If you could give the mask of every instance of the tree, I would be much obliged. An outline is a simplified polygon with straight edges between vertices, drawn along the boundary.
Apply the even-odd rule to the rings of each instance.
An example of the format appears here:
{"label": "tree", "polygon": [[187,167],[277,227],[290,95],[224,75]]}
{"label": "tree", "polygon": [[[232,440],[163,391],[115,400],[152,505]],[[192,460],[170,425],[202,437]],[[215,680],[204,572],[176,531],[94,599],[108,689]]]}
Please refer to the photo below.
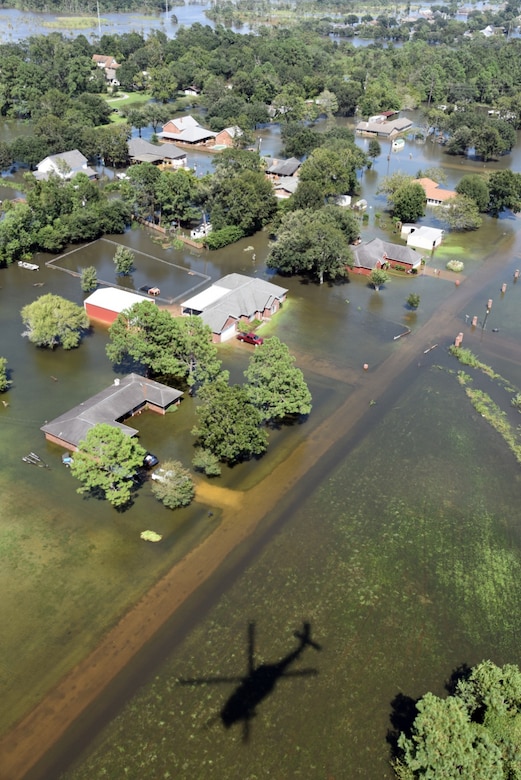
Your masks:
{"label": "tree", "polygon": [[163,463],[158,479],[152,481],[152,492],[155,497],[164,504],[167,508],[174,509],[189,505],[193,499],[195,494],[195,486],[188,470],[185,469],[179,461],[172,460],[168,460]]}
{"label": "tree", "polygon": [[175,171],[162,171],[156,186],[156,194],[161,211],[162,217],[182,223],[200,218],[201,208],[194,205],[199,197],[198,182],[193,172],[182,169]]}
{"label": "tree", "polygon": [[85,439],[81,441],[70,465],[71,473],[84,484],[78,489],[78,493],[89,493],[95,496],[103,496],[114,506],[120,508],[129,504],[135,489],[134,477],[141,466],[146,452],[136,439],[127,435],[117,427],[104,423],[100,423],[91,428],[87,433]]}
{"label": "tree", "polygon": [[471,198],[465,195],[457,195],[445,203],[446,208],[443,214],[451,229],[459,231],[476,229],[481,226],[482,220],[476,202]]}
{"label": "tree", "polygon": [[53,348],[60,344],[67,350],[78,347],[83,333],[89,326],[89,321],[85,309],[57,295],[49,293],[40,297],[32,303],[24,306],[21,312],[22,320],[27,329],[23,335],[28,337],[30,341],[38,346]]}
{"label": "tree", "polygon": [[425,192],[419,183],[414,183],[405,184],[388,197],[392,207],[392,211],[395,218],[403,222],[416,222],[419,218],[425,214],[426,199]]}
{"label": "tree", "polygon": [[376,291],[379,291],[380,287],[386,283],[389,279],[389,275],[382,269],[375,268],[371,271],[370,278],[370,282],[374,287]]}
{"label": "tree", "polygon": [[203,471],[208,476],[220,476],[221,472],[221,467],[218,459],[214,454],[207,450],[200,448],[196,448],[196,452],[192,460],[193,468],[199,471]]}
{"label": "tree", "polygon": [[90,266],[82,269],[81,278],[81,288],[83,292],[90,292],[96,289],[98,284],[97,273],[95,267]]}
{"label": "tree", "polygon": [[301,273],[308,274],[318,279],[319,283],[323,283],[324,277],[332,279],[347,277],[347,266],[351,258],[348,239],[337,222],[325,208],[315,212],[307,210],[290,212],[283,217],[276,242],[272,243],[267,261],[268,267],[278,269],[283,273]]}
{"label": "tree", "polygon": [[368,152],[368,156],[373,159],[377,158],[381,153],[381,148],[380,144],[377,139],[373,138],[369,140]]}
{"label": "tree", "polygon": [[519,732],[521,725],[521,671],[514,665],[497,666],[490,661],[483,661],[457,682],[453,693],[447,699],[440,699],[431,693],[425,694],[416,705],[417,713],[410,735],[402,734],[398,738],[399,755],[394,765],[395,772],[401,780],[456,778],[499,780],[520,778],[521,752],[519,745]]}
{"label": "tree", "polygon": [[217,356],[217,348],[212,342],[211,330],[198,316],[173,318],[168,311],[162,310],[150,301],[135,304],[127,311],[120,313],[109,329],[109,343],[106,349],[107,355],[114,364],[124,363],[129,358],[142,366],[153,376],[164,376],[183,382],[192,389],[216,379],[221,374],[221,362]]}
{"label": "tree", "polygon": [[262,414],[251,401],[246,390],[238,385],[229,386],[224,380],[220,379],[200,389],[201,404],[197,409],[198,420],[192,431],[197,440],[197,444],[212,453],[221,461],[231,464],[261,455],[266,451],[268,440],[267,432],[262,428]]}
{"label": "tree", "polygon": [[277,209],[277,203],[273,190],[273,186],[260,170],[246,170],[239,171],[236,175],[219,175],[219,169],[214,177],[211,194],[209,200],[209,207],[212,225],[217,230],[227,226],[235,226],[241,229],[244,235],[250,235],[259,230],[270,221]]}
{"label": "tree", "polygon": [[121,191],[124,199],[130,206],[134,214],[145,219],[154,220],[157,201],[156,188],[161,175],[160,169],[150,163],[146,162],[132,165],[128,171],[127,178],[122,182]]}
{"label": "tree", "polygon": [[272,337],[264,342],[260,349],[255,350],[249,361],[248,367],[244,374],[248,383],[245,388],[252,403],[260,411],[264,421],[279,423],[286,418],[302,415],[307,415],[311,410],[311,395],[301,370],[293,365],[295,358],[291,356],[286,345],[276,337]]}
{"label": "tree", "polygon": [[121,276],[130,276],[134,268],[135,253],[131,249],[121,245],[117,247],[113,260],[116,268],[116,273]]}
{"label": "tree", "polygon": [[521,211],[521,174],[508,170],[501,170],[491,174],[489,180],[489,192],[490,196],[489,209],[490,213],[495,216],[505,209],[509,209],[516,213]]}
{"label": "tree", "polygon": [[411,293],[407,298],[407,302],[408,306],[412,309],[416,309],[419,307],[420,301],[420,295],[415,293]]}
{"label": "tree", "polygon": [[11,382],[8,378],[7,362],[7,358],[0,357],[0,392],[5,392],[10,386]]}
{"label": "tree", "polygon": [[468,174],[463,176],[456,186],[456,192],[461,195],[466,195],[474,200],[478,208],[478,212],[486,212],[488,208],[490,198],[489,187],[486,179],[482,176],[478,174]]}

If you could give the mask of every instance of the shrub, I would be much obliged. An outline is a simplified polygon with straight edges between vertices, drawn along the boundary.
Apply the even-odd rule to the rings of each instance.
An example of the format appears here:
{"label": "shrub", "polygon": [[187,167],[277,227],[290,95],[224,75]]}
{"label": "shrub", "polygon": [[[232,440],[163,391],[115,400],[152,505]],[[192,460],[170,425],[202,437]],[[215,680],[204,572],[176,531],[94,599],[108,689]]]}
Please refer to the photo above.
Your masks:
{"label": "shrub", "polygon": [[240,240],[244,235],[242,229],[236,226],[227,226],[221,229],[213,231],[206,237],[204,242],[208,249],[213,250],[219,249]]}
{"label": "shrub", "polygon": [[447,262],[446,266],[447,270],[449,270],[455,272],[459,272],[463,271],[464,267],[464,263],[462,261],[458,260],[451,260]]}
{"label": "shrub", "polygon": [[96,289],[98,284],[97,275],[95,267],[91,266],[82,269],[81,278],[81,288],[83,292],[90,292]]}
{"label": "shrub", "polygon": [[192,464],[197,471],[202,471],[208,476],[221,476],[221,467],[218,459],[214,454],[207,450],[200,448],[198,448],[192,460]]}
{"label": "shrub", "polygon": [[411,309],[417,309],[419,305],[420,301],[420,295],[415,293],[411,293],[408,297],[407,299],[407,303]]}

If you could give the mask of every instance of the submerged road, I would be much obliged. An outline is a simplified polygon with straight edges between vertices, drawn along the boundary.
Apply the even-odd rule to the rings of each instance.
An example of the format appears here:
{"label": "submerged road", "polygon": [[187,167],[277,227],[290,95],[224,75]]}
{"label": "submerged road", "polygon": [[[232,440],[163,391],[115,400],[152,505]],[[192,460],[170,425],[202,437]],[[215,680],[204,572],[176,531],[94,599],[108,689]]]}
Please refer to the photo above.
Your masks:
{"label": "submerged road", "polygon": [[[46,779],[46,756],[87,709],[179,608],[219,567],[230,554],[255,531],[263,519],[341,438],[348,449],[350,438],[370,411],[368,398],[383,403],[394,382],[410,365],[424,358],[424,351],[437,342],[442,348],[450,343],[462,328],[460,312],[465,311],[473,299],[488,286],[505,262],[499,251],[458,288],[454,287],[447,299],[425,324],[400,341],[393,353],[372,371],[360,372],[360,380],[342,405],[326,420],[269,475],[269,491],[263,481],[245,493],[238,493],[235,502],[223,502],[222,521],[215,531],[176,565],[144,595],[136,605],[127,612],[89,655],[72,669],[42,700],[0,740],[0,780],[23,780],[29,775],[32,780]],[[521,238],[518,234],[514,251],[519,251]]]}

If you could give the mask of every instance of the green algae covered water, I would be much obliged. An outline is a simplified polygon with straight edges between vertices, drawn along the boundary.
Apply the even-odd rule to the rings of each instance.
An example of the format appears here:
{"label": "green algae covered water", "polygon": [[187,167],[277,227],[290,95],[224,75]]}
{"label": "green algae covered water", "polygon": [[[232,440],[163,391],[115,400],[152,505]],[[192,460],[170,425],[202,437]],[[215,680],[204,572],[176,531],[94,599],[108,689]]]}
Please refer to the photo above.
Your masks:
{"label": "green algae covered water", "polygon": [[[429,689],[441,694],[454,669],[489,657],[498,663],[519,662],[518,609],[521,597],[521,572],[519,514],[515,510],[519,489],[519,470],[496,435],[474,413],[451,374],[435,365],[410,372],[394,405],[383,414],[374,406],[375,420],[366,436],[343,458],[341,443],[330,457],[338,463],[330,472],[318,463],[305,492],[279,509],[290,518],[225,592],[189,636],[146,677],[146,682],[97,739],[90,755],[63,778],[78,780],[97,777],[162,778],[390,778],[388,738],[400,716],[400,696],[416,698]],[[299,645],[294,633],[307,620],[320,651],[308,646],[256,707],[248,723],[247,742],[242,720],[226,729],[222,711],[248,675],[248,624],[254,623],[254,666],[279,663]]]}

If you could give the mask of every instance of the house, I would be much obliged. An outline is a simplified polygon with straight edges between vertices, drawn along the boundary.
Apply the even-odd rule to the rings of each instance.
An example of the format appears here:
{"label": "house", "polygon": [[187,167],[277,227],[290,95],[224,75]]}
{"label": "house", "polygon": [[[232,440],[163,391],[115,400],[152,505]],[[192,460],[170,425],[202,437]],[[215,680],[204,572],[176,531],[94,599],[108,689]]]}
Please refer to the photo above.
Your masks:
{"label": "house", "polygon": [[241,128],[237,126],[233,126],[224,129],[216,134],[215,139],[215,145],[218,146],[232,147],[237,139],[238,139],[244,134]]}
{"label": "house", "polygon": [[347,207],[351,206],[352,198],[352,196],[345,194],[341,195],[339,195],[335,197],[334,201],[337,206],[343,207]]}
{"label": "house", "polygon": [[141,138],[133,138],[128,141],[128,152],[131,163],[137,163],[148,162],[155,165],[163,165],[170,166],[174,168],[187,168],[187,155],[185,151],[176,146],[172,143],[164,144],[153,144]]}
{"label": "house", "polygon": [[273,181],[274,191],[275,197],[282,199],[288,198],[295,193],[298,187],[299,183],[298,177],[290,176],[285,176]]}
{"label": "house", "polygon": [[425,226],[419,227],[413,224],[403,224],[401,231],[401,237],[407,239],[407,246],[424,250],[431,251],[441,244],[445,232],[441,229]]}
{"label": "house", "polygon": [[390,121],[362,121],[357,124],[355,130],[356,134],[368,137],[373,137],[385,139],[392,139],[396,135],[400,133],[406,132],[412,128],[413,123],[410,119],[404,118],[400,118]]}
{"label": "house", "polygon": [[428,206],[437,206],[442,205],[447,201],[455,197],[458,194],[454,191],[442,189],[435,181],[427,177],[414,180],[414,183],[420,184],[424,190]]}
{"label": "house", "polygon": [[89,167],[87,159],[82,153],[77,150],[74,150],[49,156],[37,164],[37,170],[33,172],[34,177],[39,180],[47,180],[51,175],[55,175],[62,179],[69,180],[73,178],[77,173],[83,173],[91,179],[96,178],[96,171]]}
{"label": "house", "polygon": [[70,450],[76,450],[91,428],[100,423],[108,424],[120,430],[125,434],[132,437],[138,434],[138,430],[125,424],[123,420],[133,416],[145,409],[164,415],[169,407],[180,402],[183,392],[133,373],[122,379],[116,378],[111,386],[88,399],[41,427],[47,440]]}
{"label": "house", "polygon": [[201,92],[200,88],[196,87],[195,85],[191,85],[183,90],[184,95],[186,96],[195,97],[199,96]]}
{"label": "house", "polygon": [[146,301],[153,302],[147,297],[113,287],[104,287],[96,290],[84,300],[84,307],[89,319],[97,321],[106,324],[110,324],[115,321],[118,315],[122,312],[131,308],[134,304]]}
{"label": "house", "polygon": [[167,142],[173,142],[191,145],[214,145],[217,133],[200,126],[198,122],[190,115],[169,120],[162,128],[162,132],[157,136]]}
{"label": "house", "polygon": [[295,177],[302,163],[298,159],[294,157],[287,159],[279,159],[268,157],[264,157],[264,170],[267,176],[272,179],[276,179],[280,177]]}
{"label": "house", "polygon": [[120,86],[120,82],[117,78],[117,70],[120,66],[112,56],[93,54],[92,59],[98,67],[104,70],[106,80],[109,86]]}
{"label": "house", "polygon": [[379,238],[375,238],[370,241],[352,246],[353,260],[353,266],[350,270],[355,274],[369,275],[373,270],[388,267],[393,268],[400,267],[409,272],[420,267],[423,256],[410,248],[385,241]]}
{"label": "house", "polygon": [[226,342],[235,335],[239,322],[249,323],[255,320],[270,319],[280,308],[286,300],[287,289],[278,286],[259,278],[253,278],[240,274],[232,273],[219,280],[208,289],[181,303],[182,315],[199,315],[212,330],[214,343]]}

